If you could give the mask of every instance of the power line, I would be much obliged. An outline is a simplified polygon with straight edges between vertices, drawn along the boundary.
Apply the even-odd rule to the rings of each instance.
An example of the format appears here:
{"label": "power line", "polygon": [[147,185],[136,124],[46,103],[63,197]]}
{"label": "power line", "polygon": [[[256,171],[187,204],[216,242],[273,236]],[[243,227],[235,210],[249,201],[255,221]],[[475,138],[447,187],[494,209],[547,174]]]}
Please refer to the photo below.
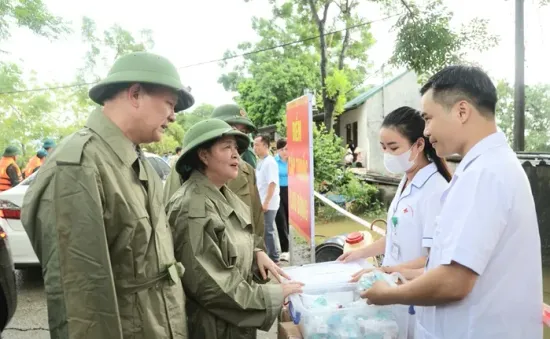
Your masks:
{"label": "power line", "polygon": [[[208,64],[215,63],[256,54],[267,51],[273,50],[307,42],[321,37],[321,34],[314,36],[266,48],[254,50],[249,52],[234,55],[222,58],[191,64],[179,67],[176,69],[182,69],[194,67]],[[98,82],[90,82],[88,83],[79,83],[59,86],[51,87],[46,87],[23,90],[9,90],[11,91],[0,90],[0,95],[34,92],[53,90],[88,86],[96,84]],[[337,30],[331,31],[324,34],[324,36],[331,35],[348,30],[352,30],[364,26],[374,23],[384,21],[400,15],[402,14],[395,14],[374,20],[364,22]]]}
{"label": "power line", "polygon": [[[313,36],[303,39],[281,44],[279,45],[261,49],[259,49],[219,59],[211,60],[188,65],[177,68],[182,69],[192,67],[208,64],[216,62],[220,62],[240,57],[242,57],[259,53],[274,50],[278,48],[282,48],[298,44],[317,39],[321,37],[320,33],[319,35]],[[345,31],[347,30],[351,30],[377,22],[387,20],[402,14],[394,14],[386,17],[349,26],[341,29],[328,32],[323,35],[325,36],[330,35]]]}
{"label": "power line", "polygon": [[31,89],[23,90],[6,91],[2,91],[1,90],[0,95],[5,94],[13,94],[20,93],[33,92],[37,92],[49,90],[65,89],[70,88],[80,87],[92,85],[96,84],[98,82],[90,82],[88,83],[81,83],[65,85],[51,87],[47,87]]}

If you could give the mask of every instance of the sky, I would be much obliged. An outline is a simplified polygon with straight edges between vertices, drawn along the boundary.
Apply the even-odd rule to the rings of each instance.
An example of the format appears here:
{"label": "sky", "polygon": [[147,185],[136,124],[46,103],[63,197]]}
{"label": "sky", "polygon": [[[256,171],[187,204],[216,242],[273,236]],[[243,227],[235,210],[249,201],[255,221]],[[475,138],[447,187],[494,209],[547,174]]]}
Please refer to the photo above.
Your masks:
{"label": "sky", "polygon": [[[223,71],[216,62],[200,66],[184,67],[197,63],[221,58],[226,50],[235,48],[238,43],[245,41],[254,41],[257,37],[251,26],[252,16],[270,17],[270,8],[266,0],[203,0],[199,1],[185,0],[157,0],[153,2],[140,2],[129,0],[96,0],[92,1],[58,0],[45,0],[46,5],[54,13],[72,22],[73,34],[53,42],[36,36],[24,29],[14,29],[10,39],[2,43],[2,50],[8,51],[9,55],[0,55],[3,60],[19,60],[26,71],[34,70],[39,81],[73,82],[77,68],[82,66],[86,47],[80,40],[81,17],[88,16],[95,21],[100,31],[116,23],[135,34],[143,28],[152,29],[155,45],[152,51],[167,57],[178,67],[184,83],[191,87],[197,105],[203,103],[218,105],[231,102],[235,93],[226,92],[217,80]],[[469,0],[453,1],[447,0],[447,6],[455,12],[453,25],[462,25],[475,17],[490,19],[489,30],[500,37],[499,46],[485,53],[471,53],[470,57],[487,70],[494,80],[501,79],[514,80],[514,0]],[[526,69],[525,78],[528,84],[547,82],[550,75],[548,60],[550,53],[550,20],[543,21],[543,17],[550,18],[550,6],[541,9],[534,4],[539,0],[525,0]],[[377,42],[368,52],[376,70],[392,55],[395,35],[391,32],[392,20],[372,24],[372,31]],[[385,16],[374,8],[365,8],[363,16],[367,20],[376,20]],[[382,80],[375,76],[368,79],[366,83],[376,83]]]}

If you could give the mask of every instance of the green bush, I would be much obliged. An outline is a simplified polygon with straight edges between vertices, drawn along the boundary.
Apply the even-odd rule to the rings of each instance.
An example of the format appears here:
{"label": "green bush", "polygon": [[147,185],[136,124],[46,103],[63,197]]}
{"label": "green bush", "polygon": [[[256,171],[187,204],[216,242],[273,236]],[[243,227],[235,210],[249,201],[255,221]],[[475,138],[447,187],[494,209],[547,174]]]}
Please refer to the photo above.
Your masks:
{"label": "green bush", "polygon": [[345,152],[341,138],[336,135],[333,130],[327,131],[324,125],[318,126],[320,127],[314,126],[313,131],[314,147],[313,145],[314,169],[314,186],[315,190],[322,193],[331,189],[334,184],[343,173],[343,159]]}
{"label": "green bush", "polygon": [[327,223],[335,221],[344,218],[342,214],[336,210],[329,206],[328,206],[316,199],[315,215],[316,221],[319,221],[323,223]]}
{"label": "green bush", "polygon": [[[314,158],[314,189],[321,194],[331,192],[335,194],[343,195],[348,202],[345,207],[351,212],[357,215],[366,214],[379,213],[382,207],[379,198],[379,191],[375,186],[360,181],[354,173],[344,167],[343,158],[345,154],[345,150],[341,138],[336,135],[333,131],[327,131],[324,125],[314,126],[313,133],[314,144],[313,148]],[[315,199],[316,214],[318,218],[328,221],[333,220],[338,217],[339,213]]]}
{"label": "green bush", "polygon": [[379,191],[375,186],[359,180],[354,174],[346,180],[348,181],[339,187],[339,193],[345,197],[348,202],[347,205],[347,209],[355,215],[360,215],[366,213],[378,213],[382,208],[379,198]]}

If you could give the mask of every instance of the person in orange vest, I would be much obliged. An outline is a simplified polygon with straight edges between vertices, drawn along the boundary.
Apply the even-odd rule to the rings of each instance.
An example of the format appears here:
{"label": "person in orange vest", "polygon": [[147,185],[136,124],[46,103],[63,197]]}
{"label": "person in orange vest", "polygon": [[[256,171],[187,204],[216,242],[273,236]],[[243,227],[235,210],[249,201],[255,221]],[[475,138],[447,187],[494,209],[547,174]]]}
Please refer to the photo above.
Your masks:
{"label": "person in orange vest", "polygon": [[31,158],[30,159],[27,165],[23,171],[23,175],[25,179],[26,178],[29,177],[32,173],[36,172],[38,169],[44,162],[48,153],[45,149],[40,149],[36,154],[36,155]]}
{"label": "person in orange vest", "polygon": [[0,160],[0,192],[5,191],[17,185],[22,179],[22,174],[20,169],[16,162],[16,158],[19,153],[19,151],[16,147],[12,146],[8,146],[5,150],[1,159]]}

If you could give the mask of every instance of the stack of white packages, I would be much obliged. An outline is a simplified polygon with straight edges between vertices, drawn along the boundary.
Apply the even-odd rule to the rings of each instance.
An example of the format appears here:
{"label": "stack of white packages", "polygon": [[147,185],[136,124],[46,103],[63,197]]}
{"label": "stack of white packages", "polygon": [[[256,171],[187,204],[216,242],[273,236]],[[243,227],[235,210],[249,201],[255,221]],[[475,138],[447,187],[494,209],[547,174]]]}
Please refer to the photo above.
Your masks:
{"label": "stack of white packages", "polygon": [[[374,271],[364,275],[358,283],[348,283],[352,274],[362,268],[350,265],[339,263],[323,263],[306,266],[307,275],[303,294],[290,296],[290,312],[294,323],[299,324],[304,339],[353,339],[357,338],[374,339],[397,339],[399,335],[399,329],[395,320],[392,306],[380,306],[368,305],[366,300],[360,298],[360,292],[370,287],[375,281],[385,280],[392,285],[396,284],[398,278],[378,271]],[[293,278],[306,277],[302,271],[291,272],[300,268],[291,268],[288,273]],[[317,269],[323,272],[318,275],[313,273]],[[324,279],[318,280],[320,274]]]}

